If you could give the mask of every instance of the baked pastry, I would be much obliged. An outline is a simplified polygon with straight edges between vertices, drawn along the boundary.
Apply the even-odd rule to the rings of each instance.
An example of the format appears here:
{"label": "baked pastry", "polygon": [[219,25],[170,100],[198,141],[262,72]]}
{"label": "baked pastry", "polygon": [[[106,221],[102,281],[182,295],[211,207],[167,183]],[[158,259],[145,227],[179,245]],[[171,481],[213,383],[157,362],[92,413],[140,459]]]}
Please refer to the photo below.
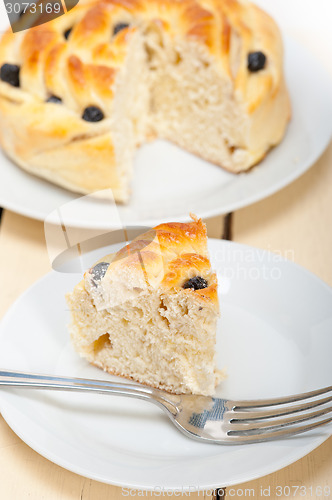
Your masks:
{"label": "baked pastry", "polygon": [[[283,53],[281,37],[275,22],[264,12],[247,0],[83,0],[66,14],[47,23],[17,33],[5,32],[0,44],[0,142],[7,155],[26,170],[76,192],[85,193],[111,188],[117,201],[125,202],[129,199],[133,159],[137,147],[149,138],[158,137],[170,140],[189,151],[234,172],[247,170],[262,159],[270,148],[282,140],[290,114],[290,106],[283,73]],[[25,14],[19,22],[29,26],[29,14]]]}
{"label": "baked pastry", "polygon": [[135,239],[116,254],[106,256],[85,273],[84,278],[67,297],[71,312],[70,336],[74,347],[83,358],[112,374],[123,376],[138,382],[175,393],[213,394],[220,375],[216,369],[215,360],[216,325],[219,312],[216,274],[212,272],[207,250],[206,229],[201,220],[197,219],[192,222],[162,224]]}

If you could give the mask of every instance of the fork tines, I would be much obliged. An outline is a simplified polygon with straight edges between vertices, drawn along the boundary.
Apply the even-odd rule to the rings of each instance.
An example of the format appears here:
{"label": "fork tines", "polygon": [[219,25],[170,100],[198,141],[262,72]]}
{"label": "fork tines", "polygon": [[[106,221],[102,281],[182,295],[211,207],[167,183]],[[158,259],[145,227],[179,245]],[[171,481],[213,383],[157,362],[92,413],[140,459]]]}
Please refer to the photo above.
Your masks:
{"label": "fork tines", "polygon": [[[332,386],[325,388],[284,398],[277,398],[266,400],[240,401],[232,401],[232,409],[228,413],[227,417],[229,422],[227,430],[227,437],[234,442],[255,442],[281,438],[305,432],[316,428],[327,423],[332,422],[332,416],[325,418],[322,417],[332,412],[332,390]],[[294,404],[300,401],[300,404]]]}

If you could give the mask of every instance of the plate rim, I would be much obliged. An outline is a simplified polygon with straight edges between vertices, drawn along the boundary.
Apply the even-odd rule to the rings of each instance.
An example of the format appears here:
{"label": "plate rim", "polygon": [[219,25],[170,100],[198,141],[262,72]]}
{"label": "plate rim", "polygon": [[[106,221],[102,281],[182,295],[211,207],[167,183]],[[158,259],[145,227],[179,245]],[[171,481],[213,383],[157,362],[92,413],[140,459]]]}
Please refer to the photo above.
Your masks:
{"label": "plate rim", "polygon": [[[148,491],[155,491],[156,486],[145,484],[138,484],[129,480],[123,483],[123,481],[111,478],[106,478],[95,473],[89,473],[86,468],[67,461],[66,457],[61,457],[57,454],[44,449],[38,443],[34,437],[25,436],[24,431],[11,412],[20,412],[22,415],[21,409],[16,407],[12,410],[12,404],[7,401],[3,387],[0,391],[0,411],[4,419],[8,425],[21,440],[43,457],[63,468],[84,477],[104,483],[124,488]],[[248,482],[270,474],[286,467],[303,457],[315,449],[332,436],[332,431],[323,433],[318,436],[312,436],[309,443],[299,448],[294,447],[287,460],[280,459],[274,462],[271,467],[269,463],[264,467],[260,467],[259,472],[248,474],[243,473],[241,478],[235,480],[225,481],[220,486],[220,482],[206,483],[197,487],[196,491],[204,491],[218,488],[234,486],[243,482]],[[50,278],[57,271],[51,270],[36,281],[29,287],[17,298],[4,315],[0,323],[0,340],[3,333],[2,332],[18,304],[42,282]],[[271,255],[277,255],[271,251],[252,246],[231,241],[213,238],[207,239],[213,245],[225,245],[235,250],[239,248],[243,251],[250,249],[266,256]],[[278,258],[283,262],[291,266],[304,273],[325,289],[328,293],[332,294],[332,287],[315,274],[297,263],[278,255]],[[175,484],[174,485],[165,487],[165,491],[190,491],[191,486]]]}

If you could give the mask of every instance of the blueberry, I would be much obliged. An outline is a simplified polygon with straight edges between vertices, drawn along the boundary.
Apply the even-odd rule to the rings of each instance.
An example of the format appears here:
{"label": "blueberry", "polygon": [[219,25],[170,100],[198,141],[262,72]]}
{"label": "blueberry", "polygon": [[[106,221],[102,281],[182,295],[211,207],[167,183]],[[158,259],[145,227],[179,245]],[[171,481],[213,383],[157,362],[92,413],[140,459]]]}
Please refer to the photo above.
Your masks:
{"label": "blueberry", "polygon": [[265,67],[266,61],[266,57],[264,53],[260,51],[256,51],[258,52],[252,52],[248,54],[248,70],[251,72],[256,72],[261,70]]}
{"label": "blueberry", "polygon": [[19,78],[20,67],[16,65],[6,63],[1,66],[0,73],[0,79],[5,82],[15,87],[19,87],[20,83]]}
{"label": "blueberry", "polygon": [[103,113],[98,107],[94,106],[88,106],[84,111],[82,116],[83,120],[91,122],[97,122],[101,121],[104,117]]}
{"label": "blueberry", "polygon": [[69,37],[72,30],[72,28],[67,29],[64,33],[64,37],[67,41]]}
{"label": "blueberry", "polygon": [[128,28],[129,26],[129,24],[127,23],[119,23],[115,25],[113,31],[113,35],[115,35],[122,30]]}
{"label": "blueberry", "polygon": [[110,264],[106,262],[101,262],[97,264],[90,270],[90,274],[92,275],[92,280],[94,285],[97,286],[98,284],[102,279],[105,275]]}
{"label": "blueberry", "polygon": [[46,101],[46,102],[51,103],[62,103],[62,99],[61,98],[54,95],[51,95]]}
{"label": "blueberry", "polygon": [[183,288],[186,289],[190,288],[195,290],[207,288],[208,287],[208,283],[207,280],[199,276],[195,276],[184,283]]}

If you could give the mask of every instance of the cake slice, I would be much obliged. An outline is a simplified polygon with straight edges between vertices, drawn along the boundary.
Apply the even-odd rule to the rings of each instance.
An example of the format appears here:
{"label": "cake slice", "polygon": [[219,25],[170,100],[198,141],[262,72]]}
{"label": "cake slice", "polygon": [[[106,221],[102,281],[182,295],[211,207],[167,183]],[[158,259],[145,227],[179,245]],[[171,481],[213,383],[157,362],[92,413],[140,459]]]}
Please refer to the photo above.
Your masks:
{"label": "cake slice", "polygon": [[189,223],[172,223],[162,224],[150,230],[134,240],[117,253],[106,256],[86,272],[83,279],[67,297],[71,312],[70,334],[74,347],[82,357],[111,374],[122,376],[144,384],[175,393],[186,393],[212,395],[220,378],[215,363],[216,325],[219,312],[216,275],[211,269],[207,247],[206,227],[200,219],[195,218]]}

